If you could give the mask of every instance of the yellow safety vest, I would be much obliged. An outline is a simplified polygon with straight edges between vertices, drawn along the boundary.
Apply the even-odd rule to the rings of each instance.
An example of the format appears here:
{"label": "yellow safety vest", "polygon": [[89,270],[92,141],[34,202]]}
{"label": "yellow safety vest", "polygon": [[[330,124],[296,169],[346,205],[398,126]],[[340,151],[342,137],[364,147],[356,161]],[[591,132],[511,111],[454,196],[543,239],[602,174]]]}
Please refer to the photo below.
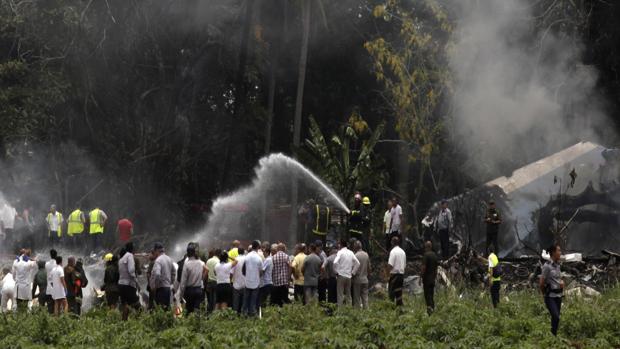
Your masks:
{"label": "yellow safety vest", "polygon": [[70,215],[68,219],[68,228],[67,233],[69,236],[73,236],[75,234],[80,234],[83,232],[84,228],[84,223],[81,218],[82,214],[82,210],[76,209]]}
{"label": "yellow safety vest", "polygon": [[[57,237],[61,238],[62,234],[62,229],[63,217],[61,213],[57,211],[56,211],[55,215],[57,218],[58,222],[58,226]],[[51,212],[47,214],[46,221],[48,224],[48,237],[51,237],[51,232],[49,229],[49,225],[53,216]]]}
{"label": "yellow safety vest", "polygon": [[101,212],[103,212],[99,209],[97,208],[89,212],[90,229],[90,233],[91,235],[96,234],[101,234],[104,232],[104,228],[103,223]]}
{"label": "yellow safety vest", "polygon": [[495,253],[491,253],[489,256],[489,258],[491,262],[491,268],[489,268],[489,272],[491,277],[492,277],[492,281],[501,281],[501,277],[493,277],[492,274],[492,269],[498,266],[499,262],[498,258]]}
{"label": "yellow safety vest", "polygon": [[239,253],[238,248],[232,248],[232,249],[228,251],[229,261],[230,262],[234,261],[239,255]]}

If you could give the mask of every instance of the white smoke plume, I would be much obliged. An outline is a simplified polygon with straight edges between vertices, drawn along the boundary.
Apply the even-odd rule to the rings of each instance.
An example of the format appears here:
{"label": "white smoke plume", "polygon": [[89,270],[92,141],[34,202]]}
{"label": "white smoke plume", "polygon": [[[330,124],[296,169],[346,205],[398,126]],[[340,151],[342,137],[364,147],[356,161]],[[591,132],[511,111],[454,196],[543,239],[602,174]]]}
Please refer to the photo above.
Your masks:
{"label": "white smoke plume", "polygon": [[471,176],[489,179],[495,176],[508,174],[516,164],[524,164],[544,157],[580,140],[600,141],[605,124],[604,106],[595,90],[597,74],[596,68],[582,64],[584,45],[576,35],[563,35],[561,24],[539,25],[540,14],[535,11],[534,1],[522,0],[480,1],[472,0],[452,1],[457,7],[457,24],[454,34],[455,45],[450,54],[450,65],[456,80],[454,95],[454,133],[470,158],[468,168]]}

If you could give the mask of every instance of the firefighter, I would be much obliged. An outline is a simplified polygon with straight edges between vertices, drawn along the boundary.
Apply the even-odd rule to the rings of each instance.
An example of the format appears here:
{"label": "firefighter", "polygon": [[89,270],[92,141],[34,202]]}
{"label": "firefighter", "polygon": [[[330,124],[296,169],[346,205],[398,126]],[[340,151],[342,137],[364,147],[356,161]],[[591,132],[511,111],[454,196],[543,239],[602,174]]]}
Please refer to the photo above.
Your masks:
{"label": "firefighter", "polygon": [[311,218],[310,223],[314,237],[314,240],[320,240],[324,246],[325,245],[331,219],[331,212],[330,208],[326,205],[314,204],[316,205],[311,206]]}
{"label": "firefighter", "polygon": [[348,232],[349,232],[349,238],[354,238],[358,240],[361,240],[363,234],[362,225],[362,197],[360,193],[356,193],[354,197],[354,203],[353,207],[350,212]]}
{"label": "firefighter", "polygon": [[84,214],[78,205],[74,211],[69,215],[67,222],[67,226],[68,244],[75,249],[79,247],[78,241],[77,243],[78,235],[82,234],[84,230],[85,218]]}
{"label": "firefighter", "polygon": [[362,204],[360,212],[361,218],[361,222],[362,232],[361,241],[363,245],[363,250],[369,252],[369,239],[371,231],[372,210],[371,206],[371,202],[369,197],[365,196],[362,200]]}

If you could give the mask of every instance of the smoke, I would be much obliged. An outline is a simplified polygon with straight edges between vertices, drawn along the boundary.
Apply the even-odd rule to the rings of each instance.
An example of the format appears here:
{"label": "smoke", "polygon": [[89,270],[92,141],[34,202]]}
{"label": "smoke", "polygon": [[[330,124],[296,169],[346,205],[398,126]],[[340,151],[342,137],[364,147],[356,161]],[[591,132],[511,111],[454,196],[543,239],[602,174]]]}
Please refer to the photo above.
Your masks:
{"label": "smoke", "polygon": [[584,46],[577,35],[566,29],[567,24],[559,25],[552,23],[537,25],[544,21],[532,1],[520,0],[485,1],[460,0],[456,4],[458,21],[454,36],[455,45],[450,54],[449,63],[456,79],[454,94],[454,134],[465,150],[472,158],[466,166],[470,176],[488,179],[492,176],[505,175],[506,171],[548,155],[580,140],[600,141],[605,125],[603,104],[595,90],[597,72],[595,68],[583,64]]}

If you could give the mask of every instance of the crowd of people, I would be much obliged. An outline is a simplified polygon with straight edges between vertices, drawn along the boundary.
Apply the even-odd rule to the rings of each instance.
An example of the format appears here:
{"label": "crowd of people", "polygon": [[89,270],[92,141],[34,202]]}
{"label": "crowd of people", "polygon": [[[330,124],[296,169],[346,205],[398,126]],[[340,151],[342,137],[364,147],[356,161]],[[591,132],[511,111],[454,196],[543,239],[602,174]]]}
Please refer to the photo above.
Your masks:
{"label": "crowd of people", "polygon": [[[140,288],[141,264],[132,242],[127,242],[119,252],[106,254],[104,279],[100,289],[105,292],[105,305],[112,309],[121,308],[123,319],[127,319],[131,310],[160,308],[191,313],[203,310],[210,312],[231,308],[234,312],[255,317],[261,308],[269,305],[282,306],[292,301],[305,305],[330,303],[364,309],[369,307],[369,275],[372,267],[369,253],[370,200],[358,193],[355,197],[348,231],[350,239],[342,239],[333,247],[324,246],[324,234],[317,234],[321,238],[310,244],[297,244],[290,256],[284,243],[271,244],[255,241],[243,247],[240,241],[233,241],[229,249],[212,249],[205,255],[196,243],[188,243],[184,258],[176,263],[167,255],[162,243],[155,243],[147,258],[145,291]],[[11,268],[3,268],[0,287],[2,291],[2,312],[21,311],[31,308],[33,299],[52,314],[69,313],[80,315],[84,289],[88,283],[82,260],[70,256],[63,267],[63,258],[53,249],[49,252],[50,259],[44,262],[32,257],[30,249],[21,249]],[[435,311],[435,282],[440,261],[451,258],[449,236],[454,224],[448,201],[443,200],[437,213],[422,220],[424,245],[421,274],[425,302],[429,316]],[[86,214],[77,207],[65,220],[53,204],[45,220],[51,246],[62,242],[69,247],[85,245],[76,238],[88,230],[88,243],[93,249],[98,247],[108,215],[97,207]],[[387,252],[388,296],[398,306],[403,305],[403,286],[407,263],[406,253],[400,246],[402,240],[403,212],[396,198],[388,200],[383,222]],[[556,245],[550,249],[551,260],[543,268],[540,283],[546,305],[552,317],[552,332],[556,335],[559,322],[563,286],[559,264],[560,250]],[[501,215],[491,200],[484,219],[487,226],[488,283],[493,308],[500,303],[501,265],[496,252]],[[8,217],[19,217],[5,205],[0,220],[0,227],[5,235],[12,235],[12,223]],[[126,217],[117,223],[117,232],[123,241],[130,241],[133,225]],[[314,233],[320,233],[321,220],[317,218]],[[436,236],[439,241],[439,250],[432,243]]]}

